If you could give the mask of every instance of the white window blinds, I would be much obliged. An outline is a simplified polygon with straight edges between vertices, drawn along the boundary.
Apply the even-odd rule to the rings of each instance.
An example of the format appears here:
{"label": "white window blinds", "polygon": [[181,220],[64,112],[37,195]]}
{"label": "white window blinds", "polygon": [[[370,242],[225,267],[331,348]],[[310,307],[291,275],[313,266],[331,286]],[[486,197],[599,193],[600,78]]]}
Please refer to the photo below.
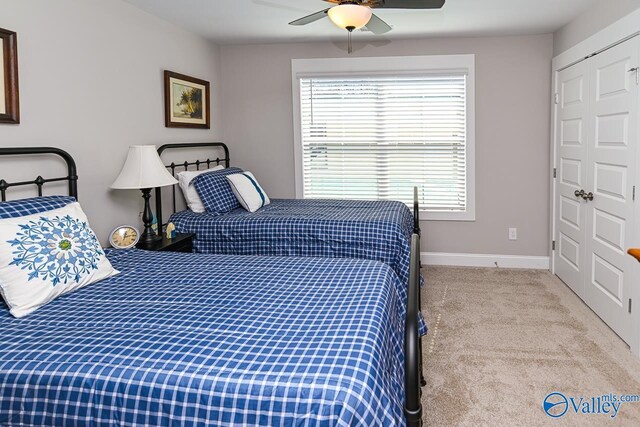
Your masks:
{"label": "white window blinds", "polygon": [[403,201],[411,206],[413,199],[413,186],[419,187],[421,210],[444,212],[465,212],[467,205],[466,74],[392,77],[300,78],[301,130],[303,189],[305,198],[387,199]]}

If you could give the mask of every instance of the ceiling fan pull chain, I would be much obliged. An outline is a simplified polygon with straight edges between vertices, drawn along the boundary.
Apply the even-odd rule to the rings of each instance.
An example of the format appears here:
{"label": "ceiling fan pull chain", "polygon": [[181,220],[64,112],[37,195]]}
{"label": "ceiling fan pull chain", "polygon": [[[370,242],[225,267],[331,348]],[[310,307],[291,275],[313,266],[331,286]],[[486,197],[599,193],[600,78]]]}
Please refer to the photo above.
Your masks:
{"label": "ceiling fan pull chain", "polygon": [[353,51],[352,44],[352,32],[357,28],[354,26],[347,26],[346,29],[348,32],[348,52],[350,55]]}

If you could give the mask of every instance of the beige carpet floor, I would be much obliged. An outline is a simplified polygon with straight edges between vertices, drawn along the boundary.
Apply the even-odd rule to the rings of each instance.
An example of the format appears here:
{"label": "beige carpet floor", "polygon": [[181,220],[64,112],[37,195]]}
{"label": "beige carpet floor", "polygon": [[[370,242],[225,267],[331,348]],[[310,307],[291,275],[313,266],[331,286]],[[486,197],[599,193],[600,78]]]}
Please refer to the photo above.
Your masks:
{"label": "beige carpet floor", "polygon": [[570,410],[562,418],[552,419],[542,409],[542,401],[550,392],[558,391],[571,396],[588,398],[611,393],[640,394],[640,361],[631,354],[628,347],[574,294],[551,273],[539,271],[443,267],[425,268],[426,286],[423,290],[423,306],[430,330],[423,342],[424,369],[427,382],[423,395],[424,419],[426,426],[619,426],[640,426],[640,403],[623,403],[615,420],[606,415],[580,415]]}

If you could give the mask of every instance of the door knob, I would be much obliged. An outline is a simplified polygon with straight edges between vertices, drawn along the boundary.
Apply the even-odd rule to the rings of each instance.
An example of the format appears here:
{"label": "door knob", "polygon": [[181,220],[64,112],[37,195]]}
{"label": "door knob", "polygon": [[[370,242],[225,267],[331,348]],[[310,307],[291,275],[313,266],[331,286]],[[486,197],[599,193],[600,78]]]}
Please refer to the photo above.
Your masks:
{"label": "door knob", "polygon": [[594,197],[593,193],[592,192],[588,192],[590,193],[585,194],[582,196],[584,200],[589,201],[593,201]]}
{"label": "door knob", "polygon": [[581,190],[575,190],[574,194],[576,198],[577,197],[581,197],[584,198],[585,196],[585,192],[582,188]]}

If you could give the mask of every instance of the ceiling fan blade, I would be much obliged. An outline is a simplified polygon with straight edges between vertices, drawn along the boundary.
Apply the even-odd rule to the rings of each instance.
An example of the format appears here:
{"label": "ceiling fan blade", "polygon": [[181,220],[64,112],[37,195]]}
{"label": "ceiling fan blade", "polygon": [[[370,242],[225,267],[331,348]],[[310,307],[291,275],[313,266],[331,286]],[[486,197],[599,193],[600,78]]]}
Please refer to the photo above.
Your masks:
{"label": "ceiling fan blade", "polygon": [[383,8],[406,9],[439,9],[443,7],[446,0],[385,0],[377,7]]}
{"label": "ceiling fan blade", "polygon": [[304,17],[293,21],[288,24],[290,25],[294,25],[299,26],[308,24],[314,22],[323,18],[327,16],[329,9],[327,9]]}
{"label": "ceiling fan blade", "polygon": [[384,21],[376,15],[372,14],[370,21],[366,24],[366,28],[370,31],[377,35],[383,34],[388,32],[393,28]]}

